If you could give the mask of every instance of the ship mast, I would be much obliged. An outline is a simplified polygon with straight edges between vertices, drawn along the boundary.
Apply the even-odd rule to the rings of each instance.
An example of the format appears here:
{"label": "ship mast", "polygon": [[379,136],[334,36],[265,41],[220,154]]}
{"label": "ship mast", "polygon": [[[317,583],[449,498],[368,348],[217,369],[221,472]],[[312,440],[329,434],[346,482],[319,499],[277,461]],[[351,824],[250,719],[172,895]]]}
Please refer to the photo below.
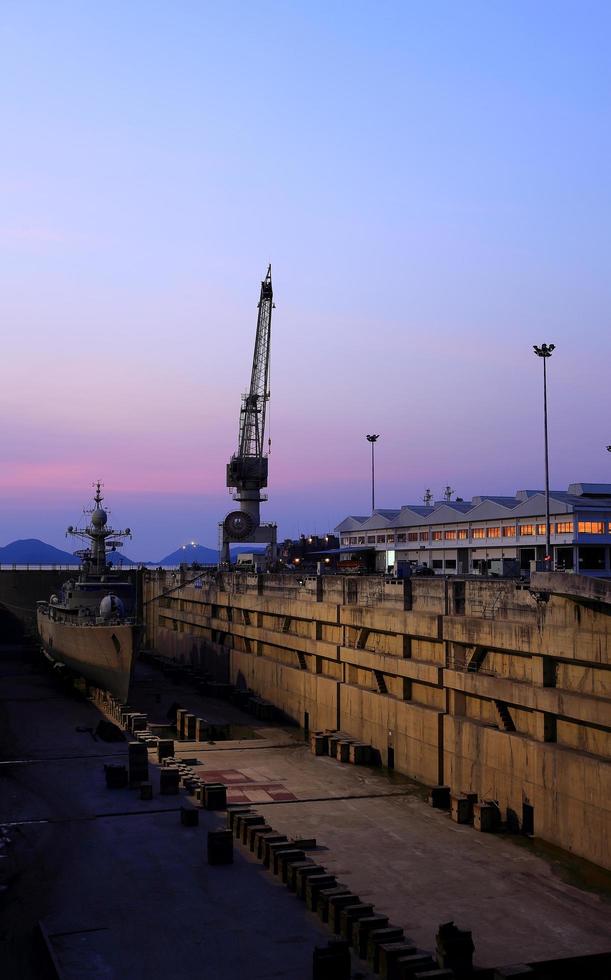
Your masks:
{"label": "ship mast", "polygon": [[65,534],[90,542],[89,546],[74,553],[82,559],[87,574],[102,575],[108,570],[107,555],[108,548],[113,551],[123,546],[122,538],[132,538],[130,527],[123,530],[115,530],[107,525],[108,513],[102,506],[103,497],[101,490],[103,484],[98,480],[92,485],[95,487],[94,506],[88,509],[84,509],[83,513],[90,516],[88,524],[82,528],[69,526]]}

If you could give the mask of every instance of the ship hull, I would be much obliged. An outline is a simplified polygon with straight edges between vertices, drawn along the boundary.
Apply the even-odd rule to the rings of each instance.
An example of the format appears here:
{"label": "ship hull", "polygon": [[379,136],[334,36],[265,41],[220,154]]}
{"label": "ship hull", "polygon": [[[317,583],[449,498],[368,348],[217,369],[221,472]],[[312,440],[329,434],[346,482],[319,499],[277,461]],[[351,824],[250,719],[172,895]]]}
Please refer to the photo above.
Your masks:
{"label": "ship hull", "polygon": [[123,701],[127,701],[134,663],[140,636],[140,627],[132,624],[76,624],[54,621],[39,610],[37,614],[38,632],[45,650],[49,656],[70,668],[98,687],[108,691]]}

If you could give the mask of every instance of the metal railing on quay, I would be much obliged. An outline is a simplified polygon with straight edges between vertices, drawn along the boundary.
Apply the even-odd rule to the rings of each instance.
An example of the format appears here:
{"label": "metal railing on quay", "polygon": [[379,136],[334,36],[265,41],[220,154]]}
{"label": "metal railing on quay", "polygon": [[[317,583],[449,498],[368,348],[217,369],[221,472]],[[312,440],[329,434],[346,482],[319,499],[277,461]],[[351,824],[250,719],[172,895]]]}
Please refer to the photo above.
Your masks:
{"label": "metal railing on quay", "polygon": [[20,564],[16,563],[8,564],[6,563],[0,564],[0,570],[19,571],[71,571],[80,569],[81,565],[78,561],[73,564],[40,564],[34,563]]}

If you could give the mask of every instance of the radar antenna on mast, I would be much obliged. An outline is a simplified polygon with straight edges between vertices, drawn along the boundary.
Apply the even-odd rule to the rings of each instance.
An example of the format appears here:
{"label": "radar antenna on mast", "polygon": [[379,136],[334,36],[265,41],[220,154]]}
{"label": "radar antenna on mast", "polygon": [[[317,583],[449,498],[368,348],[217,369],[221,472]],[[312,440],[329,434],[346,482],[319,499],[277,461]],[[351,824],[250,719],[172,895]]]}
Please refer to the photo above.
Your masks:
{"label": "radar antenna on mast", "polygon": [[132,538],[130,527],[123,530],[116,530],[108,525],[108,508],[102,508],[103,496],[101,490],[103,486],[102,481],[98,480],[91,485],[96,490],[93,501],[93,507],[84,508],[83,513],[89,516],[86,526],[82,528],[71,526],[67,527],[66,536],[76,537],[90,542],[89,546],[74,553],[82,559],[87,574],[92,573],[96,575],[103,575],[108,570],[107,550],[113,551],[123,546],[122,538]]}
{"label": "radar antenna on mast", "polygon": [[234,490],[233,498],[240,503],[240,508],[228,514],[222,524],[221,562],[228,563],[230,559],[229,544],[233,541],[265,542],[270,544],[272,562],[276,556],[276,526],[268,524],[262,525],[260,519],[260,503],[267,498],[261,492],[268,482],[268,456],[265,452],[266,407],[270,397],[269,376],[272,310],[274,309],[271,270],[270,264],[265,278],[261,283],[256,333],[249,390],[242,398],[237,452],[231,458],[227,466],[226,481],[228,487]]}

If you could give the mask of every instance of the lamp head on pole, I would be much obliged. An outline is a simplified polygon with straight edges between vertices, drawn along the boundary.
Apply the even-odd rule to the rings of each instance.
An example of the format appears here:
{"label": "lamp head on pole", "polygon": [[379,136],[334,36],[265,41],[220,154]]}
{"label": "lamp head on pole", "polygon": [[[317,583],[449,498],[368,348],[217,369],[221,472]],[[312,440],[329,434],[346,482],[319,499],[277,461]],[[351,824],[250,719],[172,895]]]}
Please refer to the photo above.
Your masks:
{"label": "lamp head on pole", "polygon": [[379,434],[369,434],[365,436],[370,443],[375,443],[379,438]]}
{"label": "lamp head on pole", "polygon": [[533,345],[533,349],[536,355],[540,357],[546,358],[551,357],[552,353],[555,348],[555,344],[548,344],[543,343],[541,346]]}

